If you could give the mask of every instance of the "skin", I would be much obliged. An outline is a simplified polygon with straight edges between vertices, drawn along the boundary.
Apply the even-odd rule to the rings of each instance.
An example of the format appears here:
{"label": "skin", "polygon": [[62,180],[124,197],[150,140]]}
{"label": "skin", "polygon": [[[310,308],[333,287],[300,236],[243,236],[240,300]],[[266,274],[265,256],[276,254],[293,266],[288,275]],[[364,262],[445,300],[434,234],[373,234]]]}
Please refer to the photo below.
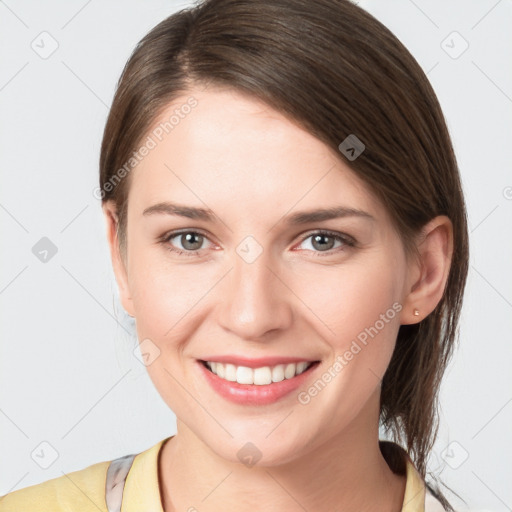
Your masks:
{"label": "skin", "polygon": [[[157,390],[177,417],[177,435],[163,446],[159,467],[163,510],[255,510],[278,511],[314,510],[401,511],[406,479],[391,472],[378,447],[380,380],[389,364],[400,324],[416,323],[433,311],[443,294],[452,254],[452,227],[448,218],[440,215],[427,224],[418,238],[419,261],[408,257],[385,209],[354,174],[342,156],[267,105],[238,92],[210,87],[202,91],[198,88],[172,102],[154,125],[167,118],[192,95],[199,101],[196,107],[131,171],[128,213],[126,254],[118,249],[116,206],[108,201],[104,206],[109,246],[123,307],[136,319],[138,340],[149,339],[161,353],[146,367]],[[295,392],[268,406],[234,404],[219,396],[200,376],[196,361],[208,355],[291,356],[320,361],[320,365],[298,391],[305,390],[347,350],[355,338],[395,304],[403,307],[308,405],[299,404]],[[370,213],[375,220],[348,217],[295,226],[286,224],[285,217],[298,211],[344,205]],[[214,210],[218,223],[161,214],[143,215],[144,209],[164,201]],[[159,237],[183,228],[205,235],[199,253],[191,256],[170,251],[169,247],[187,250],[180,235],[161,244]],[[309,236],[325,228],[357,239],[355,248],[330,238],[324,251]],[[250,264],[235,252],[238,245],[251,234],[264,252]],[[236,454],[249,440],[261,453],[261,459],[251,468],[241,463]]]}

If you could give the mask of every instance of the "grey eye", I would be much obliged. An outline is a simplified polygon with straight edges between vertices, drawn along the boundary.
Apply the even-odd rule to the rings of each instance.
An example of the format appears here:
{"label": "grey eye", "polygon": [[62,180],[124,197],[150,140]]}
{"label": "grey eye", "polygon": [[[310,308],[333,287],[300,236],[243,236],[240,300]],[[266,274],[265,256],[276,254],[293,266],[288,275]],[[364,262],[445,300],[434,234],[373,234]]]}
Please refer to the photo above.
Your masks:
{"label": "grey eye", "polygon": [[312,242],[312,246],[317,249],[321,251],[325,250],[329,250],[333,248],[335,243],[335,240],[333,236],[322,234],[311,235]]}
{"label": "grey eye", "polygon": [[[310,235],[303,240],[301,244],[312,241],[309,243],[310,247],[305,247],[305,249],[314,251],[315,252],[326,252],[343,245],[344,241],[341,237],[333,235],[326,233],[317,233]],[[337,241],[338,245],[336,247],[335,245]]]}
{"label": "grey eye", "polygon": [[192,232],[187,232],[185,233],[181,233],[172,237],[169,241],[174,239],[178,239],[184,250],[194,251],[200,249],[204,241],[205,237],[198,233]]}

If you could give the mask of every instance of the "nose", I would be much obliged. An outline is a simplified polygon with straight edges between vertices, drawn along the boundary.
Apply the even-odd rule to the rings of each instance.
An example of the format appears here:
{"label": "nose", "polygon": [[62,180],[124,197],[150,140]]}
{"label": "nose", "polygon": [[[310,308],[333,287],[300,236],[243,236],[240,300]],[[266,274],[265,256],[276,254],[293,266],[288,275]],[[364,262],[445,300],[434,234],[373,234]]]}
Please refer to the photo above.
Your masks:
{"label": "nose", "polygon": [[239,338],[249,341],[267,341],[279,332],[289,328],[293,320],[292,301],[293,294],[275,264],[273,266],[268,254],[264,251],[255,261],[249,262],[235,253],[233,260],[233,268],[224,280],[221,290],[221,303],[219,311],[219,325]]}

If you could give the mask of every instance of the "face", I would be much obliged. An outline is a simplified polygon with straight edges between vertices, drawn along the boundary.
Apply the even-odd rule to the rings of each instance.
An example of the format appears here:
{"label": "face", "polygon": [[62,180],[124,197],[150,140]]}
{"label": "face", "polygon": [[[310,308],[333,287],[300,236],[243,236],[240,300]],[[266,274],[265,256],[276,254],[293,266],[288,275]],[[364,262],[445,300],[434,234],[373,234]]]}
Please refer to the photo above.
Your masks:
{"label": "face", "polygon": [[[266,105],[233,91],[211,89],[194,91],[172,102],[148,133],[157,143],[132,172],[127,221],[127,249],[125,267],[116,271],[124,306],[135,318],[142,351],[149,352],[147,369],[155,387],[179,420],[194,436],[221,457],[236,462],[248,441],[256,447],[262,463],[270,465],[287,462],[356,427],[366,428],[369,417],[377,428],[380,382],[390,360],[398,331],[408,269],[403,247],[386,211],[350,169],[344,157]],[[197,102],[166,135],[160,126],[192,96]],[[304,215],[313,211],[340,209],[336,217]]]}

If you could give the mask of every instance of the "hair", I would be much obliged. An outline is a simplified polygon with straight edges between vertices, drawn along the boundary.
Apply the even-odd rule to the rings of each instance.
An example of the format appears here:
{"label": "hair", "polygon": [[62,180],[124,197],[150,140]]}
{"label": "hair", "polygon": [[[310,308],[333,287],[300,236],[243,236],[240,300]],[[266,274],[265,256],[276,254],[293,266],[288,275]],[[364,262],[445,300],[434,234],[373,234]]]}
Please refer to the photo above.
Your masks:
{"label": "hair", "polygon": [[[453,249],[451,265],[443,296],[432,313],[416,324],[400,326],[394,352],[382,382],[379,420],[385,431],[406,448],[421,476],[425,479],[427,459],[438,432],[438,394],[441,379],[458,339],[458,325],[467,275],[469,254],[466,209],[456,159],[444,117],[436,96],[425,74],[413,56],[387,28],[363,9],[347,0],[207,0],[175,13],[158,24],[138,43],[121,74],[103,136],[100,159],[100,186],[102,202],[113,201],[116,206],[119,242],[122,252],[127,248],[126,221],[131,173],[119,180],[120,172],[157,118],[174,99],[190,93],[194,87],[212,85],[237,91],[262,101],[308,131],[344,158],[337,146],[352,133],[365,144],[365,150],[353,161],[344,160],[388,211],[408,255],[417,255],[416,237],[426,223],[438,215],[446,215],[453,224]],[[443,506],[452,511],[446,499],[441,496]]]}

